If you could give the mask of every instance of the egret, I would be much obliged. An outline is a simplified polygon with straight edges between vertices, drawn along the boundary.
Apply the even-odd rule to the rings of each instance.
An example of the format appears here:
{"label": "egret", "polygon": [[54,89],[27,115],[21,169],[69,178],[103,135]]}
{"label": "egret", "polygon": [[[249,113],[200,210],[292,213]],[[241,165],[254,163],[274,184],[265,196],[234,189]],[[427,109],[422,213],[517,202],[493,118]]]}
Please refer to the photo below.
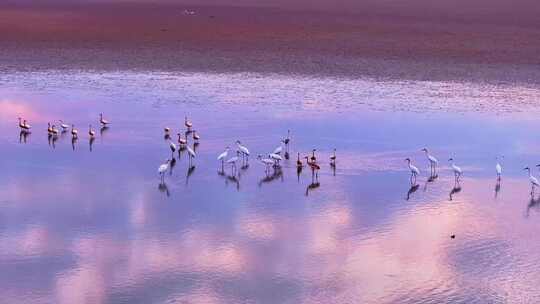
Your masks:
{"label": "egret", "polygon": [[169,141],[169,145],[171,152],[172,157],[174,157],[174,152],[175,152],[177,148],[175,144],[171,141]]}
{"label": "egret", "polygon": [[267,156],[274,162],[275,165],[279,166],[279,162],[283,159],[282,158],[279,154],[271,153]]}
{"label": "egret", "polygon": [[95,136],[95,132],[92,128],[92,125],[89,125],[89,129],[88,133],[90,137],[90,138],[94,138]]}
{"label": "egret", "polygon": [[258,155],[257,159],[264,165],[265,165],[265,172],[268,173],[270,167],[275,164],[275,160],[270,158],[263,158],[262,155]]}
{"label": "egret", "polygon": [[20,129],[24,131],[27,131],[32,127],[26,123],[26,121],[25,119],[23,123],[21,117],[18,117],[19,125]]}
{"label": "egret", "polygon": [[245,156],[249,161],[249,157],[250,153],[248,149],[248,148],[241,144],[241,143],[238,139],[237,142],[237,146],[242,155],[243,159]]}
{"label": "egret", "polygon": [[312,163],[313,162],[316,162],[316,157],[315,155],[316,149],[313,149],[312,151],[312,155],[310,159]]}
{"label": "egret", "polygon": [[297,168],[301,169],[303,167],[303,163],[300,158],[300,153],[298,153],[297,160],[296,164]]}
{"label": "egret", "polygon": [[178,135],[178,141],[179,145],[181,148],[186,146],[187,144],[187,135],[186,138],[182,138],[182,137],[181,133],[176,134]]}
{"label": "egret", "polygon": [[192,137],[195,143],[198,143],[200,139],[200,137],[196,130],[193,130],[193,132]]}
{"label": "egret", "polygon": [[100,114],[100,122],[103,127],[105,127],[111,123],[103,118],[103,114],[101,112]]}
{"label": "egret", "polygon": [[502,167],[499,161],[498,160],[499,158],[498,157],[496,158],[497,162],[495,168],[496,169],[497,179],[500,180],[501,178],[502,171]]}
{"label": "egret", "polygon": [[308,165],[311,168],[312,172],[312,179],[314,175],[318,178],[318,171],[320,170],[320,166],[315,162],[310,160],[308,156],[305,157],[305,158]]}
{"label": "egret", "polygon": [[166,140],[170,139],[170,129],[169,127],[165,127],[164,130],[164,139]]}
{"label": "egret", "polygon": [[161,176],[162,181],[164,180],[164,176],[166,171],[167,171],[169,167],[170,161],[168,158],[165,163],[160,165],[158,168],[158,172]]}
{"label": "egret", "polygon": [[191,166],[192,162],[192,159],[195,158],[196,154],[194,150],[191,147],[187,146],[188,155],[189,159],[189,163]]}
{"label": "egret", "polygon": [[333,154],[330,158],[330,165],[334,167],[335,167],[336,163],[336,150],[334,147]]}
{"label": "egret", "polygon": [[62,120],[59,120],[60,124],[61,129],[62,127],[62,132],[66,132],[69,128],[69,125],[65,124]]}
{"label": "egret", "polygon": [[282,154],[280,153],[284,150],[283,149],[281,145],[277,147],[273,152],[273,154]]}
{"label": "egret", "polygon": [[533,176],[532,175],[531,171],[529,167],[527,167],[523,169],[526,170],[527,170],[529,175],[529,179],[531,184],[531,195],[535,193],[534,192],[535,187],[536,187],[540,186],[538,179]]}
{"label": "egret", "polygon": [[411,184],[413,184],[416,182],[416,178],[419,173],[420,175],[420,172],[418,168],[412,164],[410,158],[406,158],[406,160],[408,164],[408,166],[411,172]]}
{"label": "egret", "polygon": [[31,124],[30,126],[27,122],[27,120],[25,120],[23,121],[24,129],[26,129],[28,132],[31,128]]}
{"label": "egret", "polygon": [[184,123],[188,130],[188,132],[190,132],[193,125],[192,122],[189,121],[186,115],[185,117],[185,121]]}
{"label": "egret", "polygon": [[435,174],[437,165],[438,165],[438,161],[434,156],[430,155],[427,148],[425,148],[420,151],[424,151],[427,157],[430,164],[431,172],[432,175]]}
{"label": "egret", "polygon": [[237,150],[236,155],[227,160],[226,163],[231,165],[231,172],[234,176],[234,172],[236,171],[236,163],[239,159],[241,152]]}
{"label": "egret", "polygon": [[54,135],[58,135],[59,131],[56,127],[55,125],[52,125],[51,129],[51,133]]}
{"label": "egret", "polygon": [[454,173],[456,181],[458,181],[462,174],[462,169],[454,164],[454,162],[453,158],[451,158],[448,160],[451,164],[451,167]]}
{"label": "egret", "polygon": [[287,137],[281,141],[286,145],[287,147],[290,141],[290,130],[288,130],[287,133]]}
{"label": "egret", "polygon": [[72,123],[71,130],[72,138],[77,138],[78,136],[78,130],[75,129],[73,124]]}
{"label": "egret", "polygon": [[224,149],[226,150],[220,154],[217,158],[218,161],[221,161],[222,166],[222,170],[223,172],[224,163],[230,149],[228,146]]}

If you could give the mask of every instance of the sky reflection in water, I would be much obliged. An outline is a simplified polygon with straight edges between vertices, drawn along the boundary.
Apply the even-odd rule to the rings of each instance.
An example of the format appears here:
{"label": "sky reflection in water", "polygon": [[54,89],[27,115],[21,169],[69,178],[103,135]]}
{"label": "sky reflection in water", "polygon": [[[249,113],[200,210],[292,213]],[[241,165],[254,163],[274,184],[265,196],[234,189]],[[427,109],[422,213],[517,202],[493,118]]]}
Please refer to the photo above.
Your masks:
{"label": "sky reflection in water", "polygon": [[[4,297],[12,303],[45,302],[70,303],[221,303],[244,302],[269,303],[302,303],[399,302],[403,303],[478,302],[536,302],[540,296],[536,284],[540,278],[537,235],[540,203],[529,197],[529,184],[522,167],[540,164],[537,128],[535,103],[538,91],[528,88],[493,88],[487,91],[476,85],[419,83],[401,84],[365,80],[307,79],[253,75],[152,74],[118,73],[111,74],[75,73],[67,75],[51,72],[0,76],[4,84],[0,90],[0,141],[2,148],[0,187],[0,283]],[[284,162],[283,174],[268,178],[254,156],[238,178],[218,174],[217,154],[240,138],[255,154],[272,152],[289,127],[292,131],[291,159]],[[162,186],[155,170],[170,154],[162,132],[164,126],[179,128],[188,114],[202,138],[193,170],[189,173],[185,151]],[[295,163],[297,150],[305,154],[316,147],[323,162],[318,187],[309,187],[313,180],[307,168],[297,177]],[[45,123],[59,119],[74,123],[83,134],[73,147],[68,133],[49,146]],[[113,122],[110,130],[97,136],[91,152],[86,134],[88,123],[96,123],[100,110]],[[427,162],[419,150],[427,145],[442,163],[437,181],[426,182]],[[455,184],[445,161],[452,156],[465,172],[460,191],[449,197]],[[417,189],[410,190],[405,158],[410,156],[422,171]],[[16,121],[21,114],[34,125],[32,133],[21,144]],[[497,197],[494,167],[496,154],[504,154],[504,175]],[[335,146],[339,161],[334,175],[327,160]],[[529,113],[524,114],[507,100],[517,96]],[[504,104],[502,109],[489,110]]]}

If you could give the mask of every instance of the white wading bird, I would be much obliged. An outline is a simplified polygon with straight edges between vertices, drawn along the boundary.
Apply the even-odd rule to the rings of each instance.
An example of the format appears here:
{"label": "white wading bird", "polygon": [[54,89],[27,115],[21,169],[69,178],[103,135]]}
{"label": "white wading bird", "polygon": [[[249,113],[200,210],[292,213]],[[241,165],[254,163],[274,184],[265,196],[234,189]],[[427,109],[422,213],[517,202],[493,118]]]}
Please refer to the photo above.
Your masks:
{"label": "white wading bird", "polygon": [[265,165],[265,172],[268,173],[271,166],[275,164],[275,160],[270,158],[263,158],[262,155],[258,155],[257,159],[264,165]]}
{"label": "white wading bird", "polygon": [[195,143],[198,143],[200,139],[200,137],[196,130],[193,130],[193,132],[192,137]]}
{"label": "white wading bird", "polygon": [[241,144],[240,140],[237,140],[237,144],[238,150],[242,155],[243,160],[245,157],[248,161],[250,153],[248,149],[248,148]]}
{"label": "white wading bird", "polygon": [[167,171],[169,167],[170,161],[168,158],[165,163],[160,165],[158,169],[158,173],[161,175],[161,179],[163,182],[165,172]]}
{"label": "white wading bird", "polygon": [[185,117],[185,121],[184,123],[188,130],[188,132],[191,132],[191,129],[193,125],[188,119],[186,115]]}
{"label": "white wading bird", "polygon": [[330,165],[333,167],[335,167],[336,163],[336,158],[337,160],[336,154],[336,150],[334,147],[333,154],[330,158]]}
{"label": "white wading bird", "polygon": [[31,127],[27,122],[25,119],[23,122],[21,117],[18,117],[19,125],[20,129],[23,131],[27,131],[32,128]]}
{"label": "white wading bird", "polygon": [[497,176],[497,179],[500,180],[501,178],[502,171],[502,167],[499,161],[499,157],[497,157],[496,160],[497,162],[495,167]]}
{"label": "white wading bird", "polygon": [[288,130],[287,133],[287,137],[281,141],[286,145],[287,147],[290,142],[290,130]]}
{"label": "white wading bird", "polygon": [[95,132],[92,128],[92,125],[89,125],[89,129],[88,133],[90,137],[90,138],[94,138],[95,136]]}
{"label": "white wading bird", "polygon": [[239,157],[241,153],[240,151],[237,151],[235,156],[232,157],[225,162],[230,165],[231,165],[231,174],[234,175],[236,170],[236,163],[239,159]]}
{"label": "white wading bird", "polygon": [[100,119],[99,121],[102,126],[103,127],[107,127],[110,123],[110,122],[103,118],[103,114],[101,112],[100,115]]}
{"label": "white wading bird", "polygon": [[462,169],[454,164],[454,162],[453,158],[449,158],[451,159],[447,160],[451,163],[451,167],[454,173],[455,179],[458,183],[462,173]]}
{"label": "white wading bird", "polygon": [[535,193],[534,192],[535,187],[536,187],[540,186],[538,179],[533,176],[532,175],[531,171],[529,167],[527,167],[523,169],[526,170],[527,170],[529,175],[529,179],[531,184],[531,195]]}
{"label": "white wading bird", "polygon": [[224,149],[226,150],[220,154],[217,158],[218,161],[221,161],[222,167],[222,171],[223,169],[225,160],[227,157],[230,149],[228,146]]}
{"label": "white wading bird", "polygon": [[410,159],[411,158],[406,158],[407,163],[411,173],[411,184],[412,184],[417,181],[416,180],[417,175],[421,174],[420,173],[420,170],[415,166],[412,163]]}
{"label": "white wading bird", "polygon": [[171,152],[172,157],[174,157],[174,154],[177,148],[175,144],[171,141],[169,141],[169,145]]}
{"label": "white wading bird", "polygon": [[279,165],[280,161],[283,159],[279,154],[271,153],[267,156],[272,160],[275,165]]}
{"label": "white wading bird", "polygon": [[71,130],[72,138],[77,138],[78,136],[78,130],[75,129],[73,124],[72,123]]}
{"label": "white wading bird", "polygon": [[432,175],[436,173],[436,168],[438,164],[438,161],[434,156],[430,155],[427,148],[423,148],[425,149],[420,150],[425,152],[426,156],[427,157],[430,164],[431,173]]}
{"label": "white wading bird", "polygon": [[59,120],[60,124],[60,128],[61,127],[63,132],[65,132],[69,129],[69,125],[65,124],[62,120]]}

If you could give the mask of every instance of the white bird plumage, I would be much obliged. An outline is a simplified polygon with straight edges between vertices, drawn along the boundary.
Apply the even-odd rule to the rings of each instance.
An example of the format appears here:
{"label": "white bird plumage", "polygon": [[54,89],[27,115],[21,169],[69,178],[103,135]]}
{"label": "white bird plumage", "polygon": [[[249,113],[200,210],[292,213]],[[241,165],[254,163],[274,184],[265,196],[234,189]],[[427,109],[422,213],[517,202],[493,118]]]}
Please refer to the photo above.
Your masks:
{"label": "white bird plumage", "polygon": [[170,161],[168,158],[165,163],[161,164],[158,168],[158,172],[161,176],[162,180],[164,177],[164,175],[166,171],[167,171],[169,167]]}
{"label": "white bird plumage", "polygon": [[262,164],[265,165],[265,172],[269,173],[268,172],[269,168],[273,165],[275,164],[276,160],[272,158],[263,158],[263,156],[262,155],[258,155],[258,157],[257,157]]}
{"label": "white bird plumage", "polygon": [[458,181],[462,174],[462,169],[456,165],[455,166],[453,158],[450,158],[449,161],[451,164],[452,172],[453,170],[456,180]]}
{"label": "white bird plumage", "polygon": [[228,155],[228,153],[230,149],[229,147],[226,147],[225,151],[220,154],[217,158],[218,162],[220,159],[223,163],[225,159]]}
{"label": "white bird plumage", "polygon": [[429,152],[427,148],[425,148],[421,150],[424,151],[432,169],[433,170],[435,169],[438,164],[438,160],[433,155],[429,154]]}
{"label": "white bird plumage", "polygon": [[280,153],[284,150],[283,149],[281,145],[277,147],[273,152],[273,154],[282,154]]}
{"label": "white bird plumage", "polygon": [[60,124],[60,127],[64,130],[62,131],[67,131],[69,129],[69,125],[65,124],[62,120],[59,120]]}
{"label": "white bird plumage", "polygon": [[249,150],[246,146],[242,145],[240,141],[238,140],[236,141],[238,150],[242,155],[243,159],[245,156],[248,160],[250,154]]}
{"label": "white bird plumage", "polygon": [[499,157],[496,158],[497,162],[495,168],[498,179],[500,179],[502,172],[502,167],[499,161]]}
{"label": "white bird plumage", "polygon": [[189,160],[190,166],[192,163],[192,159],[196,157],[196,154],[194,150],[189,146],[186,147],[187,149]]}
{"label": "white bird plumage", "polygon": [[171,141],[169,141],[169,146],[171,150],[172,154],[173,153],[177,150],[177,146]]}
{"label": "white bird plumage", "polygon": [[532,189],[531,190],[531,194],[535,193],[534,192],[535,187],[536,187],[540,186],[540,184],[537,178],[533,176],[529,167],[527,167],[523,169],[526,170],[527,170],[529,175],[529,179],[531,184]]}
{"label": "white bird plumage", "polygon": [[409,158],[407,158],[406,161],[408,162],[408,166],[411,172],[411,174],[418,175],[420,174],[420,170],[415,166],[414,166]]}
{"label": "white bird plumage", "polygon": [[107,120],[103,118],[103,114],[101,112],[100,115],[100,122],[103,127],[105,127],[109,124],[111,123]]}

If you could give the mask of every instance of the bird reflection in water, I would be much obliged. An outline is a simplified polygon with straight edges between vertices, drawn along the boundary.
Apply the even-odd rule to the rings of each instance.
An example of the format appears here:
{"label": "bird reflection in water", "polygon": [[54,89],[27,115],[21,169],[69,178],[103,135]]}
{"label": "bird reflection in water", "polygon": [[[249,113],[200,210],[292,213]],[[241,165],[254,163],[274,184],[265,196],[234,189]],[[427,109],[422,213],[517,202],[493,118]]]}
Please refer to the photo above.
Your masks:
{"label": "bird reflection in water", "polygon": [[461,186],[458,180],[456,180],[454,186],[450,192],[449,195],[449,200],[451,201],[453,200],[453,196],[458,193],[462,190]]}
{"label": "bird reflection in water", "polygon": [[74,151],[75,151],[76,144],[78,140],[78,138],[76,137],[72,137],[71,142],[73,152]]}
{"label": "bird reflection in water", "polygon": [[100,136],[103,137],[109,129],[109,127],[108,126],[104,126],[100,128]]}
{"label": "bird reflection in water", "polygon": [[225,175],[225,179],[226,185],[227,187],[229,183],[232,183],[236,185],[236,188],[238,192],[240,189],[240,176],[241,176],[240,172],[238,172],[238,176],[234,175]]}
{"label": "bird reflection in water", "polygon": [[315,189],[320,187],[320,183],[317,179],[317,181],[312,181],[312,183],[307,186],[306,189],[305,195],[308,196],[310,191],[316,190]]}
{"label": "bird reflection in water", "polygon": [[538,210],[538,209],[540,205],[540,197],[536,198],[535,197],[533,193],[532,194],[531,192],[530,197],[527,207],[525,217],[529,217],[530,213],[530,210],[533,209],[533,208]]}
{"label": "bird reflection in water", "polygon": [[48,136],[48,142],[49,146],[53,148],[54,150],[56,142],[58,140],[58,136],[56,135],[51,134],[53,133],[49,133]]}
{"label": "bird reflection in water", "polygon": [[411,195],[419,189],[420,185],[416,183],[414,184],[412,184],[407,193],[406,198],[407,202],[409,200]]}
{"label": "bird reflection in water", "polygon": [[494,190],[494,196],[496,200],[497,198],[501,188],[501,179],[499,178],[497,178]]}
{"label": "bird reflection in water", "polygon": [[20,131],[19,138],[19,143],[23,143],[25,144],[27,143],[27,139],[29,136],[31,132],[28,131],[23,129],[23,130]]}
{"label": "bird reflection in water", "polygon": [[164,180],[162,180],[158,185],[158,190],[162,193],[164,193],[168,198],[170,195],[169,189],[168,187]]}
{"label": "bird reflection in water", "polygon": [[185,185],[188,186],[189,180],[191,176],[194,172],[195,170],[195,166],[193,165],[188,168],[186,176],[186,180]]}
{"label": "bird reflection in water", "polygon": [[89,142],[89,151],[92,152],[93,148],[94,140],[95,142],[95,137],[90,137]]}
{"label": "bird reflection in water", "polygon": [[430,175],[426,181],[424,185],[423,191],[425,192],[427,189],[429,183],[432,183],[436,181],[438,177],[438,174],[434,173],[430,174]]}
{"label": "bird reflection in water", "polygon": [[259,180],[258,186],[260,187],[264,184],[266,183],[270,183],[278,179],[280,179],[283,183],[283,172],[281,168],[282,167],[275,166],[272,174],[266,174],[263,178]]}

